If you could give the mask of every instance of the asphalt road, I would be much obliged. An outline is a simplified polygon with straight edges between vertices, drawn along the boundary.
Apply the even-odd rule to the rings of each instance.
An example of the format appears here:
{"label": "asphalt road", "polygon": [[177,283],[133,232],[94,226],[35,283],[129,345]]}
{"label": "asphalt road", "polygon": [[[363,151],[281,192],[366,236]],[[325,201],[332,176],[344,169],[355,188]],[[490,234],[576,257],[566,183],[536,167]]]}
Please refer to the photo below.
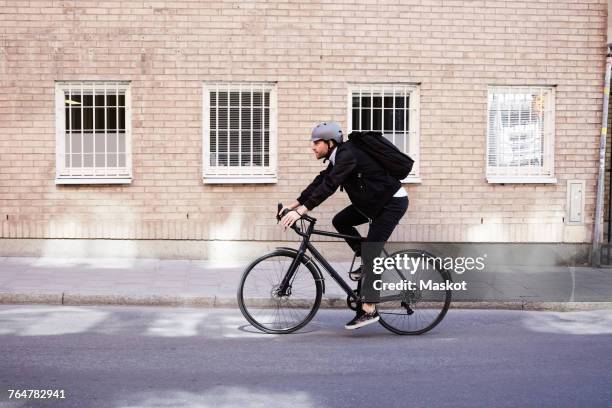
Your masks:
{"label": "asphalt road", "polygon": [[[351,316],[347,310],[323,310],[301,333],[290,335],[268,335],[256,332],[236,310],[136,307],[2,306],[0,311],[0,407],[178,407],[296,407],[612,407],[612,310],[563,313],[541,312],[451,310],[443,322],[430,333],[415,337],[396,336],[377,325],[347,332],[342,326]],[[65,399],[34,400],[8,399],[8,389],[40,389],[65,390]]]}

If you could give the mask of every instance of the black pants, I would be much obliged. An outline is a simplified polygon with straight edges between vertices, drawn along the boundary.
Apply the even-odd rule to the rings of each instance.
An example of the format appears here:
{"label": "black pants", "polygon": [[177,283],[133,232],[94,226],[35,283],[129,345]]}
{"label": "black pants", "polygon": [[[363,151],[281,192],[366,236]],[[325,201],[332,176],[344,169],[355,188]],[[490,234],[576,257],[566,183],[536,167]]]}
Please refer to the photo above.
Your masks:
{"label": "black pants", "polygon": [[[361,284],[363,301],[367,303],[378,303],[380,299],[380,292],[373,288],[374,281],[380,279],[380,275],[375,274],[372,270],[373,257],[379,256],[386,242],[389,238],[408,208],[409,201],[407,197],[393,197],[384,207],[380,214],[372,220],[366,239],[367,246],[367,251],[363,250],[362,265],[362,279]],[[363,224],[368,222],[367,217],[358,211],[353,205],[350,205],[335,215],[332,221],[333,225],[339,233],[357,236],[361,236],[354,226]],[[362,250],[360,242],[355,240],[347,239],[348,244],[358,256],[362,255]]]}

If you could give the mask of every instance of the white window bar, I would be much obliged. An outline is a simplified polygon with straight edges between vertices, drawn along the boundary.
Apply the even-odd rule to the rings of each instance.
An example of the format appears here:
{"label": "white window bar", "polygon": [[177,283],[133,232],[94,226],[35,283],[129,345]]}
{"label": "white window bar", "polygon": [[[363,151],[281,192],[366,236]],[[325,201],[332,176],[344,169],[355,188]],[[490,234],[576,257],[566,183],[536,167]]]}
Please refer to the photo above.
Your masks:
{"label": "white window bar", "polygon": [[254,153],[253,144],[253,139],[254,137],[253,132],[253,128],[254,122],[253,124],[254,116],[254,101],[253,84],[251,84],[250,87],[250,98],[251,96],[250,102],[251,100],[250,107],[250,127],[249,131],[250,135],[250,166],[254,166],[254,158],[253,151]]}
{"label": "white window bar", "polygon": [[[410,137],[409,129],[407,129],[406,124],[407,115],[410,115],[412,111],[409,107],[408,90],[404,85],[403,90],[403,100],[404,98],[403,107],[403,121],[402,126],[403,132],[402,130],[403,140],[403,151],[407,153],[407,149],[406,142],[407,138]],[[395,142],[395,132],[394,134],[394,144]]]}
{"label": "white window bar", "polygon": [[215,113],[216,117],[215,126],[215,141],[216,139],[215,148],[215,166],[218,167],[219,165],[219,105],[219,87],[217,84],[215,91]]}
{"label": "white window bar", "polygon": [[[72,121],[72,102],[69,103],[70,109],[70,120],[71,118],[69,125],[70,130],[69,135],[69,150],[68,154],[69,160],[69,169],[70,173],[68,174],[72,175],[73,161],[72,138],[73,140]],[[72,101],[72,88],[70,88],[69,91],[70,101]],[[81,108],[82,106],[82,101],[81,103]],[[65,106],[65,101],[64,104]]]}
{"label": "white window bar", "polygon": [[264,160],[265,158],[264,152],[265,144],[264,139],[265,141],[266,127],[266,97],[263,84],[261,84],[261,132],[259,136],[259,143],[261,143],[261,155],[260,159],[261,167],[264,168],[266,164]]}
{"label": "white window bar", "polygon": [[359,105],[358,109],[359,118],[358,129],[359,131],[363,131],[362,126],[363,122],[362,115],[363,108],[362,110],[362,88],[360,85],[359,90],[359,99],[358,103]]}
{"label": "white window bar", "polygon": [[115,134],[116,138],[115,149],[116,158],[115,165],[117,169],[120,163],[119,162],[119,135],[120,129],[119,111],[120,107],[119,100],[119,95],[118,84],[115,84],[115,112],[116,116],[115,121]]}
{"label": "white window bar", "polygon": [[[276,111],[272,105],[276,103],[274,86],[266,83],[215,83],[204,85],[205,95],[204,123],[203,130],[205,137],[203,152],[205,158],[203,178],[205,183],[242,182],[276,182],[275,170],[276,160],[272,158],[276,151],[276,130],[271,125],[271,113]],[[228,144],[222,150],[227,160],[220,161],[218,153],[216,160],[207,160],[210,154],[221,151],[220,142]],[[222,90],[227,97],[227,101],[221,105],[219,94]],[[210,128],[211,122],[210,114],[214,115],[216,121],[213,132]],[[243,103],[243,98],[250,101],[248,104]],[[219,113],[221,107],[228,112]],[[246,141],[243,136],[250,139]],[[219,124],[220,119],[224,124]]]}
{"label": "white window bar", "polygon": [[[403,110],[402,119],[403,121],[401,125],[402,131],[403,143],[402,141],[403,150],[406,152],[411,152],[411,148],[410,141],[412,140],[413,134],[416,134],[416,130],[414,130],[415,122],[412,118],[416,111],[416,108],[411,105],[412,97],[411,91],[405,86],[401,89],[403,102],[402,112]],[[408,126],[405,125],[408,121]]]}
{"label": "white window bar", "polygon": [[[358,86],[354,91],[349,94],[351,99],[357,98],[357,106],[353,106],[351,101],[349,105],[353,111],[356,111],[356,118],[359,123],[355,123],[352,119],[350,120],[351,130],[369,131],[367,130],[380,131],[389,137],[392,142],[408,153],[409,148],[409,138],[412,133],[416,133],[416,131],[406,126],[406,122],[411,123],[416,127],[416,114],[418,110],[416,107],[411,107],[409,102],[412,91],[409,87],[405,86],[400,87],[399,90],[397,86],[389,86],[376,89],[372,86]],[[392,122],[391,126],[385,120],[385,97],[392,96],[391,108],[386,108],[391,110],[390,118]],[[363,127],[363,110],[370,109],[369,115],[370,123],[369,127]],[[398,109],[402,114],[402,126],[399,130],[396,122],[399,118],[397,115]],[[403,107],[398,107],[396,103],[396,99],[400,91],[403,102]],[[380,97],[381,107],[374,108],[374,100]],[[374,118],[377,117],[380,112],[380,125],[376,127]],[[369,106],[364,107],[362,103],[365,98],[369,98]],[[403,140],[400,144],[397,139],[398,136],[403,136]],[[385,122],[391,128],[389,133],[385,126]]]}
{"label": "white window bar", "polygon": [[375,130],[374,127],[374,116],[373,114],[374,110],[373,105],[374,107],[373,87],[371,86],[369,87],[370,93],[370,107],[369,105],[370,113],[370,130]]}
{"label": "white window bar", "polygon": [[384,135],[385,131],[385,94],[384,90],[381,94],[381,127],[382,129],[381,130]]}
{"label": "white window bar", "polygon": [[[92,156],[93,174],[97,174],[96,151],[96,135],[97,131],[96,126],[96,102],[95,104],[96,95],[95,82],[92,89],[92,131],[91,135],[92,143]],[[85,169],[85,162],[83,156],[83,169]]]}
{"label": "white window bar", "polygon": [[231,166],[230,155],[230,148],[231,142],[230,144],[231,121],[231,100],[230,87],[228,83],[226,87],[227,99],[227,113],[226,132],[225,130],[226,138],[226,161],[225,159],[227,172],[229,175]]}
{"label": "white window bar", "polygon": [[[120,106],[120,95],[128,102],[127,95],[129,91],[129,83],[91,81],[77,82],[57,83],[57,128],[58,157],[56,183],[67,184],[97,183],[104,179],[111,183],[129,183],[131,179],[131,171],[130,144],[127,140],[131,133],[126,126],[129,122],[129,108],[126,104]],[[116,128],[114,132],[115,146],[116,151],[109,151],[109,135],[108,122],[110,107],[115,109],[114,115]],[[79,105],[80,129],[75,129],[73,125],[75,114],[73,105]],[[115,102],[113,106],[107,104],[109,85],[114,85],[114,91]],[[80,147],[75,153],[74,137],[80,138]],[[73,101],[76,89],[80,102]],[[114,155],[115,163],[109,163],[110,154]],[[96,96],[102,96],[102,104],[97,102]],[[104,122],[102,126],[97,126],[100,121]],[[124,125],[121,129],[121,119],[123,119]],[[86,101],[91,100],[91,104],[86,105]],[[124,145],[120,149],[120,139]]]}
{"label": "white window bar", "polygon": [[[379,131],[400,149],[412,156],[416,164],[412,174],[405,180],[420,180],[418,176],[418,136],[419,132],[418,119],[418,86],[402,84],[357,84],[349,86],[349,101],[347,105],[349,109],[347,121],[348,125],[348,132],[353,130],[366,131]],[[398,106],[398,97],[402,100],[404,106]],[[391,103],[385,104],[385,100],[391,96]],[[363,122],[369,119],[369,124]],[[364,102],[369,104],[364,107]]]}
{"label": "white window bar", "polygon": [[80,166],[78,166],[82,169],[80,170],[79,175],[83,176],[83,161],[84,130],[85,126],[84,119],[84,100],[85,100],[84,96],[83,83],[81,83],[81,129],[80,136],[81,134],[81,139],[80,148],[81,146]]}
{"label": "white window bar", "polygon": [[[108,122],[107,118],[108,114],[107,113],[106,108],[108,105],[107,92],[107,88],[108,87],[104,86],[104,121],[103,119],[104,125],[104,167],[107,168],[108,166],[108,148],[107,137],[108,139],[107,130],[107,122]],[[95,145],[94,147],[94,160],[95,158]],[[118,96],[115,97],[118,99]]]}
{"label": "white window bar", "polygon": [[240,84],[238,90],[238,97],[239,107],[238,112],[239,116],[238,121],[238,166],[241,167],[242,165],[242,84]]}
{"label": "white window bar", "polygon": [[[392,101],[392,122],[393,120],[392,127],[392,134],[395,135],[396,131],[396,116],[395,118],[396,110],[396,99],[395,101],[396,95],[396,87],[393,87],[392,96],[393,100]],[[405,144],[404,146],[404,152],[405,150]],[[405,138],[405,133],[404,136]]]}

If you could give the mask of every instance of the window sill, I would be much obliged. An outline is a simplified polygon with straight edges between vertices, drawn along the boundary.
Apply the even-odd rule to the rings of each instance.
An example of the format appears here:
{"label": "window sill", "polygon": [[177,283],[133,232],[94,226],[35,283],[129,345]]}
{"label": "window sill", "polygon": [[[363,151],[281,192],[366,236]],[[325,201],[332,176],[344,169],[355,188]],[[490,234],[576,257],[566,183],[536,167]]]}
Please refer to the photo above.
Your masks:
{"label": "window sill", "polygon": [[64,185],[87,184],[131,184],[133,178],[55,178],[55,185]]}
{"label": "window sill", "polygon": [[486,178],[488,183],[493,184],[556,184],[557,180],[555,177],[547,176],[488,176]]}
{"label": "window sill", "polygon": [[206,175],[203,179],[204,184],[277,184],[277,177],[239,177],[241,176],[233,177],[218,177],[220,176],[212,177],[210,176],[206,177]]}

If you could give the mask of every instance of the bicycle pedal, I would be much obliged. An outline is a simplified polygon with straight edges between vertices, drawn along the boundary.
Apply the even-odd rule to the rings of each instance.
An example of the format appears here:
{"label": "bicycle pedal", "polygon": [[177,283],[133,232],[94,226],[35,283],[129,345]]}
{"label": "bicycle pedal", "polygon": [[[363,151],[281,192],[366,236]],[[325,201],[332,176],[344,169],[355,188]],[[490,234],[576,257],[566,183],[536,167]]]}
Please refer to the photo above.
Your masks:
{"label": "bicycle pedal", "polygon": [[356,270],[351,272],[349,272],[349,278],[353,281],[358,281],[361,279],[362,275],[361,267]]}

